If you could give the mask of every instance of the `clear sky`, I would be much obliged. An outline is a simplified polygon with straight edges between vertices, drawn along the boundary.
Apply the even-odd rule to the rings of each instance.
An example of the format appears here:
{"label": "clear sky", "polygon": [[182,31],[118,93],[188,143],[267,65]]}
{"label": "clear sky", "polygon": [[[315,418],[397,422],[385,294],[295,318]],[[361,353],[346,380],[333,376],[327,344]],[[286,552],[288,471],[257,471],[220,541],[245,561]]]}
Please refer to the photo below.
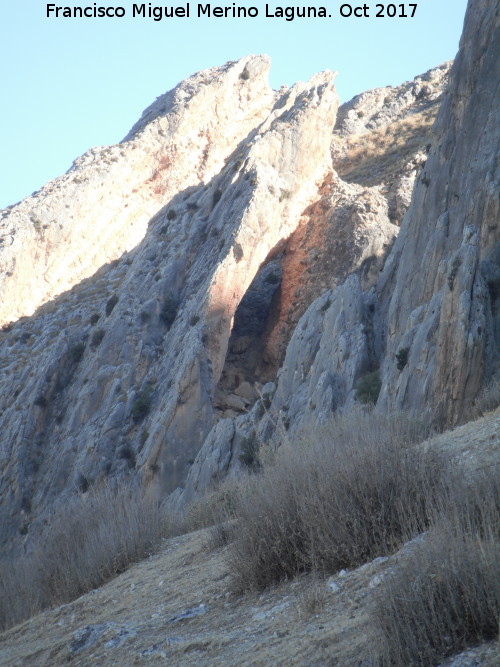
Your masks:
{"label": "clear sky", "polygon": [[[308,78],[318,71],[329,69],[338,71],[337,86],[342,102],[358,93],[378,86],[397,85],[455,56],[462,28],[467,0],[415,0],[417,7],[414,18],[376,18],[377,3],[411,14],[411,3],[321,1],[332,18],[284,20],[265,16],[266,3],[243,0],[238,5],[258,7],[259,17],[243,19],[196,17],[198,3],[190,2],[190,18],[154,20],[140,17],[132,18],[133,3],[125,0],[58,0],[57,6],[120,6],[126,9],[126,18],[46,18],[47,2],[40,0],[1,0],[0,77],[1,89],[0,120],[0,208],[16,202],[67,170],[76,157],[91,147],[119,142],[148,105],[157,97],[194,72],[254,53],[267,53],[272,57],[271,84],[274,88]],[[367,7],[370,17],[340,17],[340,6]],[[187,3],[159,0],[151,6],[185,7]],[[284,4],[269,3],[271,13]]]}

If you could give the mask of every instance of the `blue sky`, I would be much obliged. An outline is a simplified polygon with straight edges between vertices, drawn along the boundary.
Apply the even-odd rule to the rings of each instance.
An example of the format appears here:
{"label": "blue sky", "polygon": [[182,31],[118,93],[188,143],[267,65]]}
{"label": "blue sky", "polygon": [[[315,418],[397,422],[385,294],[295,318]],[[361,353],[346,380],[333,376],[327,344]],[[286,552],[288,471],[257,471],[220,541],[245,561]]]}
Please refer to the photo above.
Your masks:
{"label": "blue sky", "polygon": [[[371,18],[340,18],[339,9],[343,2],[321,0],[332,18],[285,20],[265,17],[265,3],[247,0],[238,4],[258,7],[260,17],[253,19],[196,18],[197,3],[190,2],[191,17],[158,21],[132,16],[132,1],[118,0],[97,0],[97,5],[125,7],[126,18],[46,19],[46,2],[40,0],[4,1],[1,13],[0,70],[2,101],[0,108],[0,208],[16,202],[67,170],[75,158],[92,146],[116,143],[123,138],[145,108],[158,96],[192,73],[252,53],[267,53],[272,57],[271,84],[274,88],[305,79],[324,69],[338,70],[337,88],[343,102],[369,88],[401,83],[455,56],[462,28],[467,0],[416,0],[417,8],[414,18],[375,18],[376,5],[385,3],[366,1]],[[59,0],[58,5],[94,6],[93,0]],[[181,2],[162,0],[151,5],[186,6]],[[410,2],[393,4],[399,12],[402,3],[410,13]],[[278,3],[269,3],[273,12]],[[356,1],[352,8],[366,3]]]}

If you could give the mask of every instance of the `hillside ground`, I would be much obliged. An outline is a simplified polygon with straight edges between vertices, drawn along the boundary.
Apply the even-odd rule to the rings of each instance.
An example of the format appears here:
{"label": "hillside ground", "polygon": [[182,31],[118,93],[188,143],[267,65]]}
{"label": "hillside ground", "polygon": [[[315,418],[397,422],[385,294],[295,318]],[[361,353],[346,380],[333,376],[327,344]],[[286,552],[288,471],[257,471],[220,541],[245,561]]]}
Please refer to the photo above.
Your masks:
{"label": "hillside ground", "polygon": [[[230,571],[227,562],[227,547],[213,547],[210,528],[166,540],[159,551],[106,584],[72,602],[44,612],[0,635],[0,665],[27,665],[125,665],[158,664],[187,665],[270,665],[274,664],[368,666],[376,664],[372,653],[373,637],[377,632],[370,615],[373,599],[385,576],[410,554],[421,537],[404,546],[397,554],[375,560],[351,571],[342,571],[328,578],[305,575],[257,594],[236,595],[232,592]],[[471,470],[497,465],[500,440],[500,413],[498,409],[490,415],[438,437],[432,441]],[[500,649],[496,642],[484,644],[445,662],[454,667],[481,665],[492,667],[500,663]]]}

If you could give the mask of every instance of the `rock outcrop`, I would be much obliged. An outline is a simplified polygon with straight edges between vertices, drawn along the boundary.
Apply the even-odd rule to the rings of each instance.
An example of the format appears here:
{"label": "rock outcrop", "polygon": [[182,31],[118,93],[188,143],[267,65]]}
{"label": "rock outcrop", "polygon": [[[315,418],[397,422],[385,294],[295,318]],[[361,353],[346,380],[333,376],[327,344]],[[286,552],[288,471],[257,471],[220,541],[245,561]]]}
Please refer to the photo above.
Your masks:
{"label": "rock outcrop", "polygon": [[434,128],[436,140],[415,189],[411,206],[397,242],[377,287],[384,325],[385,346],[381,373],[383,380],[379,409],[404,409],[425,412],[442,424],[453,425],[460,421],[481,388],[498,367],[500,359],[500,169],[498,159],[500,151],[500,53],[499,49],[500,19],[498,4],[481,1],[469,3],[460,50],[451,72],[449,88]]}
{"label": "rock outcrop", "polygon": [[33,313],[38,307],[91,275],[104,264],[114,260],[135,247],[145,236],[149,221],[178,192],[208,181],[220,171],[227,158],[269,114],[277,95],[268,87],[267,78],[270,63],[267,57],[250,57],[196,74],[156,100],[119,145],[92,149],[76,160],[68,172],[21,202],[3,211],[0,220],[0,325]]}
{"label": "rock outcrop", "polygon": [[[175,507],[189,502],[223,474],[238,474],[248,442],[255,443],[254,450],[271,441],[276,443],[308,425],[320,423],[335,411],[353,405],[361,379],[371,380],[379,411],[407,410],[432,421],[438,428],[454,425],[465,419],[476,398],[498,371],[500,358],[500,243],[499,210],[500,176],[498,161],[500,143],[499,90],[495,82],[500,81],[499,10],[488,2],[469,2],[459,54],[450,73],[450,84],[431,134],[421,141],[430,119],[429,103],[438,96],[429,83],[443,80],[447,67],[439,68],[417,79],[413,88],[416,106],[410,115],[405,102],[408,88],[392,101],[377,90],[360,96],[339,111],[332,147],[335,167],[342,180],[373,187],[382,181],[381,193],[392,199],[388,219],[399,222],[418,165],[422,168],[397,240],[385,259],[384,253],[368,252],[375,269],[370,279],[355,262],[351,264],[352,275],[335,287],[335,270],[328,271],[332,282],[321,286],[330,289],[313,301],[296,324],[275,382],[264,386],[262,398],[250,413],[236,418],[233,429],[218,424],[216,438],[208,438],[209,449],[202,448],[188,476],[185,490],[171,498]],[[419,127],[404,144],[406,150],[420,134],[420,147],[401,170],[401,155],[390,160],[373,149],[385,134],[397,139],[394,127],[381,133],[379,124],[388,116],[378,108],[385,105],[402,108],[402,117],[391,118],[392,124]],[[411,173],[410,180],[395,187],[394,168],[398,163],[400,184]],[[342,258],[342,252],[329,255],[336,260]],[[351,236],[346,247],[356,247]],[[354,134],[371,129],[365,137]],[[384,229],[377,221],[377,234]],[[367,140],[371,150],[364,154]]]}
{"label": "rock outcrop", "polygon": [[30,537],[54,502],[95,485],[132,476],[161,496],[184,486],[172,496],[172,504],[183,505],[226,474],[235,474],[258,454],[259,446],[288,436],[356,402],[358,381],[369,373],[382,385],[377,410],[406,409],[428,414],[438,424],[454,424],[480,391],[497,363],[499,338],[500,260],[498,220],[498,90],[498,12],[481,0],[469,6],[460,53],[453,67],[449,91],[441,105],[450,65],[443,65],[399,87],[371,90],[339,108],[331,72],[275,93],[267,85],[268,58],[251,56],[192,76],[151,105],[122,144],[87,152],[65,175],[2,214],[0,253],[1,284],[0,389],[0,513],[5,549]]}
{"label": "rock outcrop", "polygon": [[[143,241],[61,296],[41,306],[33,317],[26,317],[4,328],[0,360],[4,390],[0,409],[2,426],[1,477],[2,517],[7,537],[31,523],[31,516],[40,516],[57,497],[76,490],[84,493],[91,484],[139,470],[146,484],[165,493],[184,481],[190,465],[214,422],[213,397],[223,368],[235,311],[263,262],[295,230],[301,213],[311,202],[330,164],[330,142],[338,104],[330,72],[276,94],[265,83],[268,60],[256,56],[193,76],[150,108],[123,144],[126,149],[138,153],[137,143],[163,125],[171,151],[182,153],[177,172],[173,159],[164,165],[176,174],[170,178],[162,173],[161,208],[151,219]],[[16,226],[21,210],[46,211],[44,191],[6,214],[6,225]],[[6,291],[5,305],[24,313],[29,285],[13,273],[7,284],[20,286],[17,300]],[[73,171],[56,184],[57,200],[66,207],[75,199]],[[198,129],[186,116],[191,104],[202,118]],[[80,193],[90,210],[94,193],[85,186]],[[230,127],[228,110],[221,102],[230,100],[234,107]],[[106,235],[93,244],[106,254]],[[183,146],[196,145],[197,162]],[[11,255],[22,255],[15,241],[9,246]],[[64,246],[52,249],[59,260],[66,251]],[[205,122],[212,127],[211,143],[206,137]],[[205,170],[196,173],[198,161]],[[212,180],[199,181],[214,172]],[[97,179],[102,171],[93,167]],[[187,164],[194,173],[187,177]],[[121,152],[122,145],[110,150]]]}

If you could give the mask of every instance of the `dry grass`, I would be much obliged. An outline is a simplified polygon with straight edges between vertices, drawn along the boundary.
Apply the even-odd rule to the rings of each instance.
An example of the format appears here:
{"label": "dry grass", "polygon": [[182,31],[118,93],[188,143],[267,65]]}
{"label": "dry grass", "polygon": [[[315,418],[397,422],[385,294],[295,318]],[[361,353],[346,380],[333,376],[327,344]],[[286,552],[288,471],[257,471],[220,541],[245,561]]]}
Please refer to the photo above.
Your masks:
{"label": "dry grass", "polygon": [[312,574],[310,580],[303,582],[298,597],[298,613],[300,618],[306,619],[321,613],[325,607],[328,598],[326,587],[324,580]]}
{"label": "dry grass", "polygon": [[99,587],[135,563],[154,553],[163,539],[209,526],[213,528],[208,548],[213,549],[226,544],[231,538],[234,497],[239,487],[237,483],[225,482],[217,490],[195,503],[183,514],[167,513],[161,504],[143,494],[138,486],[131,485],[118,488],[103,487],[75,497],[54,511],[48,524],[33,542],[27,554],[20,554],[8,561],[0,561],[0,630],[5,629],[47,608],[70,601],[91,590]]}
{"label": "dry grass", "polygon": [[361,135],[355,135],[343,141],[346,145],[346,155],[340,160],[335,161],[334,165],[340,176],[347,182],[355,182],[370,187],[389,180],[397,173],[401,173],[401,168],[411,157],[416,152],[423,149],[431,142],[431,129],[437,115],[438,105]]}
{"label": "dry grass", "polygon": [[237,500],[236,512],[238,523],[234,541],[230,548],[230,565],[236,590],[262,589],[274,583],[307,571],[326,573],[358,565],[395,550],[407,539],[416,535],[428,525],[434,504],[446,483],[446,465],[441,457],[431,451],[424,452],[414,445],[426,434],[414,421],[403,416],[389,417],[360,412],[348,418],[335,420],[325,431],[315,434],[315,442],[302,442],[293,447],[282,447],[273,466],[247,484]]}
{"label": "dry grass", "polygon": [[209,492],[203,497],[191,504],[188,508],[183,520],[185,533],[203,528],[212,527],[205,547],[210,551],[226,546],[233,538],[235,527],[234,521],[235,517],[236,500],[246,482],[245,475],[239,480],[225,480],[214,490]]}
{"label": "dry grass", "polygon": [[446,658],[476,644],[498,637],[500,613],[500,485],[497,475],[488,477],[467,488],[459,484],[423,542],[417,546],[411,557],[387,580],[378,593],[373,622],[381,632],[378,662],[383,665],[436,665]]}
{"label": "dry grass", "polygon": [[44,609],[73,599],[88,591],[98,587],[114,576],[151,553],[163,538],[179,532],[181,528],[178,522],[167,516],[155,502],[143,496],[139,489],[132,486],[115,490],[106,487],[89,493],[86,497],[76,497],[54,512],[51,518],[29,553],[8,562],[0,562],[0,628],[7,628]]}

